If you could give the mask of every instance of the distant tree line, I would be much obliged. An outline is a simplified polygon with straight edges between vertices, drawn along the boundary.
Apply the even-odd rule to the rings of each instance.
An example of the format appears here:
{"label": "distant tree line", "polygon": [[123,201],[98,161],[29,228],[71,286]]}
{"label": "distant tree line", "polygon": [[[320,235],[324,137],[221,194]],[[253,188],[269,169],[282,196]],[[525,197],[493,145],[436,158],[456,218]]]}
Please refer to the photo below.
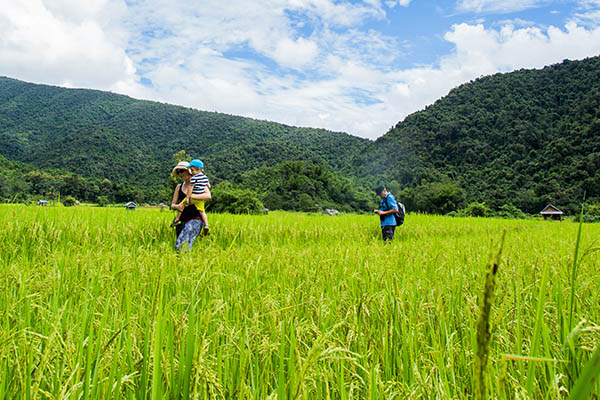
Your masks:
{"label": "distant tree line", "polygon": [[[357,184],[353,178],[342,177],[324,163],[318,164],[302,161],[285,161],[270,167],[262,167],[240,174],[232,181],[213,179],[213,200],[207,204],[208,210],[214,212],[252,213],[263,212],[265,207],[272,210],[319,211],[325,208],[334,208],[348,212],[368,211],[374,205],[373,195],[369,189]],[[178,182],[171,174],[159,189],[132,185],[126,182],[115,183],[108,179],[86,178],[80,175],[58,170],[37,170],[28,165],[3,159],[0,155],[0,202],[32,202],[38,199],[55,200],[62,198],[71,197],[77,201],[98,203],[102,205],[132,201],[143,203],[169,202],[174,189]],[[173,155],[174,159],[191,159],[184,151]]]}
{"label": "distant tree line", "polygon": [[81,202],[93,202],[116,203],[131,201],[135,201],[139,203],[161,201],[166,198],[167,188],[141,188],[122,182],[115,183],[107,179],[89,178],[73,173],[60,170],[44,170],[36,169],[29,165],[10,161],[0,155],[0,202],[31,202],[38,199],[55,200],[69,196]]}

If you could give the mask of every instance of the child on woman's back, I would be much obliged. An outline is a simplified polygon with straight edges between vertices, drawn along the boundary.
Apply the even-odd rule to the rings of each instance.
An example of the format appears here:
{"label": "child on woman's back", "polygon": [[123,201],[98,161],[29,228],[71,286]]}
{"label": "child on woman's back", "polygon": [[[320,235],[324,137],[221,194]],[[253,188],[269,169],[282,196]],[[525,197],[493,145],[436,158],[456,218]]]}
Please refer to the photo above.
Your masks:
{"label": "child on woman's back", "polygon": [[198,159],[194,159],[187,166],[192,175],[190,182],[192,186],[192,191],[186,198],[186,202],[188,205],[191,201],[196,207],[201,215],[202,220],[205,226],[205,234],[208,234],[209,228],[207,217],[205,211],[205,200],[198,200],[194,199],[194,195],[198,195],[204,193],[206,187],[210,188],[211,187],[207,176],[205,175],[203,170],[204,166],[202,161]]}
{"label": "child on woman's back", "polygon": [[[208,234],[209,229],[207,217],[205,210],[205,201],[194,199],[194,195],[198,195],[204,193],[206,187],[210,188],[211,187],[207,177],[203,171],[203,162],[198,159],[193,159],[187,166],[192,176],[190,183],[192,187],[191,190],[186,193],[186,197],[183,201],[187,204],[193,203],[200,213],[202,221],[205,226],[205,234]],[[179,211],[173,223],[176,224],[179,220],[181,213]]]}

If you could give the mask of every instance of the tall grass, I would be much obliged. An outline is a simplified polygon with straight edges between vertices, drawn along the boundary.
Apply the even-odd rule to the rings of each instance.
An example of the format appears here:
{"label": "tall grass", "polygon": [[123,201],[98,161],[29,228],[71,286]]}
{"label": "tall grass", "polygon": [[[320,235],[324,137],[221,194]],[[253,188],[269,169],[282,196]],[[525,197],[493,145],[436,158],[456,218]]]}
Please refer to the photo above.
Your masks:
{"label": "tall grass", "polygon": [[[572,244],[579,226],[571,223],[449,218],[411,215],[410,223],[399,229],[392,245],[382,246],[376,218],[352,215],[331,217],[277,212],[264,216],[211,215],[212,234],[198,242],[192,252],[178,254],[172,250],[171,213],[140,209],[133,212],[111,209],[1,206],[0,217],[0,398],[199,398],[287,398],[343,399],[466,398],[474,397],[477,303],[490,241],[507,231],[502,258],[503,272],[497,276],[494,310],[490,315],[489,382],[491,396],[498,398],[566,398],[599,341],[600,307],[597,252],[588,254],[577,266],[577,318],[584,319],[575,334],[565,333],[569,317]],[[585,224],[580,240],[586,249],[600,233],[598,226]],[[529,367],[529,361],[502,359],[503,353],[553,360]],[[575,354],[573,362],[564,363],[566,336]]]}

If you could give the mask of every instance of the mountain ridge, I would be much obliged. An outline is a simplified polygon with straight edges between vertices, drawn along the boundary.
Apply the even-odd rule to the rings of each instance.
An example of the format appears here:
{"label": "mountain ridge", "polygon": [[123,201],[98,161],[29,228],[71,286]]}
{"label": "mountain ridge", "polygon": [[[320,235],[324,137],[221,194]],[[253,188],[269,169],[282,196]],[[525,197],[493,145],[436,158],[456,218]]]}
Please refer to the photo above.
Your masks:
{"label": "mountain ridge", "polygon": [[[298,199],[302,193],[330,200],[337,197],[314,188],[360,188],[364,193],[350,196],[348,201],[364,205],[366,192],[377,183],[385,183],[411,210],[440,213],[456,210],[479,201],[496,210],[508,205],[534,214],[550,202],[569,212],[576,212],[585,192],[590,201],[600,204],[600,56],[578,61],[566,61],[539,69],[527,69],[481,77],[457,87],[425,109],[409,115],[375,141],[321,129],[292,127],[280,124],[136,99],[121,95],[86,89],[66,89],[26,83],[8,78],[0,78],[0,154],[11,160],[43,168],[55,168],[99,180],[107,178],[119,187],[119,193],[128,194],[127,185],[146,185],[156,192],[163,189],[173,161],[171,155],[180,150],[206,161],[208,175],[214,183],[225,181],[257,191],[249,177],[289,176],[288,171],[321,178],[331,176],[335,184],[320,183],[305,175],[290,186]],[[295,164],[288,162],[304,162],[308,165],[322,165],[334,174]],[[263,196],[271,194],[277,185],[273,184]],[[303,204],[316,204],[304,195]]]}
{"label": "mountain ridge", "polygon": [[546,203],[557,203],[573,213],[586,192],[590,200],[600,202],[600,57],[591,57],[580,61],[566,61],[540,69],[522,70],[485,76],[459,86],[425,109],[408,116],[387,133],[368,145],[352,162],[358,177],[387,182],[405,197],[412,207],[426,211],[435,211],[415,200],[417,191],[435,183],[453,185],[464,192],[462,203],[484,202],[496,210],[504,204],[511,204],[532,213],[539,211]]}
{"label": "mountain ridge", "polygon": [[[203,158],[207,165],[209,175],[217,181],[231,178],[245,170],[289,160],[306,160],[326,163],[333,168],[340,168],[346,159],[369,141],[344,133],[311,128],[300,128],[272,122],[136,99],[123,95],[88,89],[67,89],[54,86],[33,84],[9,78],[0,78],[0,154],[14,161],[33,163],[42,168],[62,168],[91,177],[121,180],[123,171],[127,171],[133,175],[124,182],[139,182],[157,187],[162,184],[169,173],[172,155],[181,149],[195,157]],[[136,169],[146,169],[143,174]]]}

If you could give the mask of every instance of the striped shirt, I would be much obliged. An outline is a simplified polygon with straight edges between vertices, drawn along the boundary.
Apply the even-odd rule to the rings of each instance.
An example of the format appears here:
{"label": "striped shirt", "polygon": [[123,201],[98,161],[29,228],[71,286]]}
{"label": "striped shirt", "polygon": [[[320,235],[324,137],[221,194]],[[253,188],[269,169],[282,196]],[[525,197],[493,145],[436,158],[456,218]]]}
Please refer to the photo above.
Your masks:
{"label": "striped shirt", "polygon": [[200,174],[195,175],[191,178],[190,183],[193,187],[192,192],[192,194],[202,194],[205,190],[206,187],[209,183],[208,179],[206,175],[202,173],[198,173]]}

